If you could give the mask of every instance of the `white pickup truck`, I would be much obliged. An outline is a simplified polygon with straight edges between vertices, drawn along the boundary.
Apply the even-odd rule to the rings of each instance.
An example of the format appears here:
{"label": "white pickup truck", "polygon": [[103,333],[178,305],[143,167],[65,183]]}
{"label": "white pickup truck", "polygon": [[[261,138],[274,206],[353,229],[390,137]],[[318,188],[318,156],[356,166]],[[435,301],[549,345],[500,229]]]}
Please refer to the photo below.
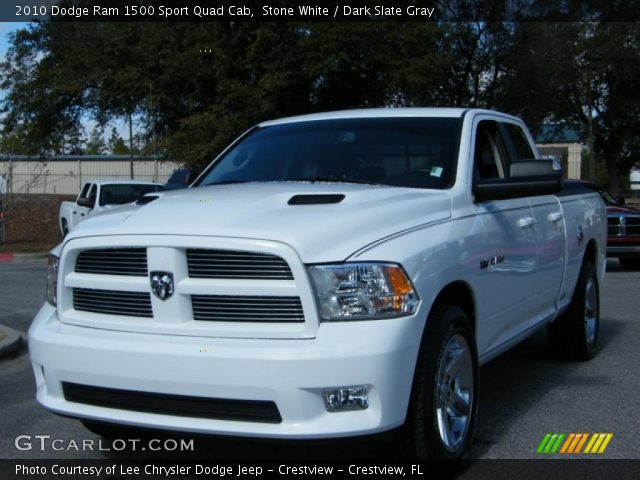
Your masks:
{"label": "white pickup truck", "polygon": [[604,279],[607,221],[604,203],[595,191],[562,191],[559,167],[554,161],[541,159],[522,120],[499,112],[468,109],[375,109],[316,114],[265,122],[249,130],[214,160],[189,189],[148,196],[138,203],[85,221],[50,254],[48,298],[29,330],[29,343],[39,402],[51,411],[80,419],[96,432],[111,424],[205,433],[295,439],[355,436],[390,431],[407,456],[422,458],[461,458],[470,444],[478,402],[478,367],[542,328],[548,328],[553,349],[567,358],[586,360],[595,354],[599,328],[599,283]]}
{"label": "white pickup truck", "polygon": [[61,203],[59,214],[59,227],[62,235],[65,236],[82,221],[95,214],[106,211],[118,206],[136,201],[145,194],[158,191],[163,185],[158,183],[129,180],[99,180],[85,183],[75,202],[65,201]]}

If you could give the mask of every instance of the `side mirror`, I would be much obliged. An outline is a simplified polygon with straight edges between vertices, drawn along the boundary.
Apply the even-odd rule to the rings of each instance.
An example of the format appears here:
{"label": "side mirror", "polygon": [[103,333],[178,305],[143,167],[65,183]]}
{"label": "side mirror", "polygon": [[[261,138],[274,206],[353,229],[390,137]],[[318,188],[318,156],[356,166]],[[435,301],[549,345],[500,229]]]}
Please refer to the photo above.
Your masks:
{"label": "side mirror", "polygon": [[77,205],[84,207],[91,208],[93,208],[94,204],[94,201],[88,198],[84,197],[77,199]]}
{"label": "side mirror", "polygon": [[533,159],[535,160],[521,160],[510,163],[509,178],[501,179],[481,179],[475,182],[473,190],[476,201],[495,200],[554,194],[559,192],[562,188],[562,175],[557,162],[550,160]]}

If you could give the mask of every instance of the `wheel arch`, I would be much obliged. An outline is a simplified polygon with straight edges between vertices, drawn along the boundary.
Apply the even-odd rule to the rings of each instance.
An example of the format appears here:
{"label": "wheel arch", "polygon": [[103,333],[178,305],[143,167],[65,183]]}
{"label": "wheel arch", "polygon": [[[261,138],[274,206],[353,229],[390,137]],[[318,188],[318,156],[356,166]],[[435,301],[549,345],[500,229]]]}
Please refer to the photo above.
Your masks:
{"label": "wheel arch", "polygon": [[[433,438],[418,425],[421,419],[427,418],[425,425],[435,425],[435,417],[430,418],[431,407],[423,408],[425,398],[432,406],[428,392],[435,392],[435,385],[425,384],[425,378],[434,379],[437,373],[438,357],[442,344],[434,343],[441,340],[453,323],[445,324],[438,322],[438,315],[447,315],[447,310],[440,308],[444,305],[455,306],[462,310],[470,322],[471,330],[465,327],[468,345],[475,353],[476,317],[476,299],[473,290],[469,284],[462,280],[455,280],[443,286],[435,296],[428,312],[414,368],[410,394],[405,415],[405,421],[397,438],[399,453],[417,458],[450,458],[441,452],[442,447],[435,450]],[[468,427],[468,438],[472,438],[477,408],[478,364],[476,355],[473,370],[474,401],[470,410],[471,420]],[[468,445],[469,439],[464,441]],[[464,446],[462,451],[468,447]]]}
{"label": "wheel arch", "polygon": [[472,289],[468,283],[462,280],[458,280],[450,283],[443,287],[436,296],[432,304],[428,317],[438,305],[445,303],[456,305],[464,311],[470,321],[473,332],[476,333],[476,300]]}
{"label": "wheel arch", "polygon": [[588,259],[596,269],[597,272],[598,268],[598,249],[596,239],[590,239],[585,248],[585,251],[583,255],[583,262]]}

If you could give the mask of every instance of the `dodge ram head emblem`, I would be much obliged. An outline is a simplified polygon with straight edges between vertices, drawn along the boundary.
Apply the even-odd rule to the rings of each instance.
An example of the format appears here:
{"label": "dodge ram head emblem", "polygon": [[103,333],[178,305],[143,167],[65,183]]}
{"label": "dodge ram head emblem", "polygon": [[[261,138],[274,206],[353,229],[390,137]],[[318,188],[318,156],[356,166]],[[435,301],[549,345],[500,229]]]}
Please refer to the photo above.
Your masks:
{"label": "dodge ram head emblem", "polygon": [[174,281],[173,274],[169,272],[157,271],[150,272],[151,289],[154,295],[161,300],[166,301],[174,292]]}

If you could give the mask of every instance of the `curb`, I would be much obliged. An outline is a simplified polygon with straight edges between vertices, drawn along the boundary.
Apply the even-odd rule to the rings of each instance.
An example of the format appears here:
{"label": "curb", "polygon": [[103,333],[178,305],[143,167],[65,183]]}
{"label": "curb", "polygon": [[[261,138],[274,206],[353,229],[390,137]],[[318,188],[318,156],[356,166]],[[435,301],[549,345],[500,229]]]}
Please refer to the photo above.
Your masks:
{"label": "curb", "polygon": [[22,337],[20,333],[10,328],[0,324],[0,334],[3,334],[4,336],[0,341],[0,358],[16,351],[21,347],[22,343]]}
{"label": "curb", "polygon": [[37,253],[0,253],[0,263],[11,263],[15,261],[19,261],[33,259],[42,258],[46,258],[48,254],[47,252],[39,252]]}

